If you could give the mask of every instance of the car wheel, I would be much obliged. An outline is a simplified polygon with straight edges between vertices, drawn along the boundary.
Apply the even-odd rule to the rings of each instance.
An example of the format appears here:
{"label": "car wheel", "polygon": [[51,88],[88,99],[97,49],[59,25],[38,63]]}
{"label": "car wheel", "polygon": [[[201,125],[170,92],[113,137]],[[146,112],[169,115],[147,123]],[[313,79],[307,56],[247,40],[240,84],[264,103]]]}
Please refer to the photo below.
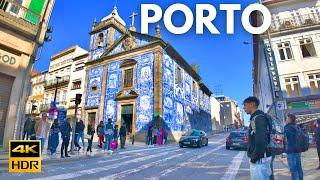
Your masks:
{"label": "car wheel", "polygon": [[198,148],[201,148],[203,145],[203,143],[201,139],[198,144]]}
{"label": "car wheel", "polygon": [[179,147],[182,148],[183,148],[183,145],[179,144]]}
{"label": "car wheel", "polygon": [[230,150],[230,146],[226,146],[226,149],[229,150]]}
{"label": "car wheel", "polygon": [[206,146],[208,146],[208,139],[205,145]]}

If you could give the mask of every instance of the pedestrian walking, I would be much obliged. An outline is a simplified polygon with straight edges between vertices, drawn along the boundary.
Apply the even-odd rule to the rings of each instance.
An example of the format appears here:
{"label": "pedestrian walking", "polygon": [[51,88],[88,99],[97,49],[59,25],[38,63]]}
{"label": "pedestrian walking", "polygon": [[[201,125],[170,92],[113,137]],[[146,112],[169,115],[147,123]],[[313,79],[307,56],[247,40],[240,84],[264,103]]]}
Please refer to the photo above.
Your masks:
{"label": "pedestrian walking", "polygon": [[120,145],[121,149],[124,149],[125,148],[126,134],[127,133],[126,130],[125,124],[122,124],[120,128],[119,134],[120,138]]}
{"label": "pedestrian walking", "polygon": [[320,171],[320,119],[317,119],[316,122],[315,127],[316,125],[315,130],[315,139],[317,147],[318,158],[319,160],[319,165],[317,169],[319,169]]}
{"label": "pedestrian walking", "polygon": [[40,139],[41,145],[41,152],[43,151],[45,143],[46,143],[46,139],[47,139],[50,127],[50,124],[48,118],[47,113],[41,113],[40,117],[41,117],[40,119],[38,118],[37,117],[35,125],[36,137],[39,141]]}
{"label": "pedestrian walking", "polygon": [[153,144],[157,144],[158,128],[157,127],[153,127]]}
{"label": "pedestrian walking", "polygon": [[166,144],[167,138],[167,133],[165,129],[166,128],[162,128],[162,132],[161,130],[163,138],[162,144]]}
{"label": "pedestrian walking", "polygon": [[80,139],[81,139],[83,147],[84,150],[85,148],[84,136],[84,132],[85,126],[83,120],[79,120],[81,121],[77,122],[76,127],[76,133],[78,133],[76,140],[77,138],[77,143],[79,146],[79,143]]}
{"label": "pedestrian walking", "polygon": [[292,180],[303,180],[303,172],[301,164],[301,153],[298,153],[297,148],[297,143],[296,145],[297,137],[297,130],[296,119],[294,115],[288,115],[284,129],[285,136],[287,141],[286,142],[286,150],[288,164],[291,174]]}
{"label": "pedestrian walking", "polygon": [[31,135],[32,125],[32,121],[30,117],[28,117],[24,124],[23,137],[22,139],[24,140],[28,140],[29,139]]}
{"label": "pedestrian walking", "polygon": [[97,134],[99,139],[98,140],[98,147],[101,148],[102,148],[102,146],[104,142],[104,134],[105,136],[104,131],[104,126],[103,121],[100,121],[100,122],[97,127]]}
{"label": "pedestrian walking", "polygon": [[[80,136],[84,136],[84,125],[82,120],[82,123],[80,122],[81,120],[78,122],[76,122],[75,132],[75,136],[74,141],[75,147],[79,148],[76,150],[79,151],[80,151],[81,147],[79,144],[79,142]],[[84,147],[84,137],[82,137],[82,143]]]}
{"label": "pedestrian walking", "polygon": [[148,145],[149,147],[153,146],[153,128],[151,125],[148,130],[148,135],[147,133],[148,139]]}
{"label": "pedestrian walking", "polygon": [[251,115],[250,119],[249,132],[248,149],[247,153],[249,158],[251,180],[269,180],[271,174],[271,170],[270,166],[271,162],[271,154],[267,150],[267,145],[269,140],[268,135],[268,120],[264,114],[264,112],[258,109],[259,104],[259,100],[255,97],[249,97],[243,101],[244,106],[244,110],[246,113]]}
{"label": "pedestrian walking", "polygon": [[94,125],[90,124],[88,126],[87,136],[88,134],[88,145],[86,153],[87,152],[88,154],[89,150],[91,154],[92,150],[92,144],[95,131],[93,126]]}
{"label": "pedestrian walking", "polygon": [[104,150],[108,149],[106,150],[110,151],[111,150],[110,148],[111,142],[113,138],[114,129],[112,123],[112,119],[108,119],[108,121],[105,127],[105,139]]}
{"label": "pedestrian walking", "polygon": [[164,137],[162,130],[162,128],[159,128],[158,134],[157,137],[157,143],[158,145],[162,145],[163,141],[163,137]]}
{"label": "pedestrian walking", "polygon": [[31,128],[30,132],[31,136],[30,134],[30,140],[36,140],[36,134],[35,127],[35,123],[36,123],[34,119],[31,119]]}
{"label": "pedestrian walking", "polygon": [[[65,123],[64,122],[61,128],[62,143],[61,148],[61,158],[67,157],[71,157],[68,154],[68,149],[70,138],[70,134],[72,131],[72,129],[70,123],[71,119],[69,117]],[[65,155],[65,156],[63,155],[64,153]]]}
{"label": "pedestrian walking", "polygon": [[54,122],[51,127],[50,132],[50,149],[51,155],[54,155],[56,152],[56,148],[58,147],[59,141],[59,134],[61,130],[61,129],[58,119],[55,119]]}

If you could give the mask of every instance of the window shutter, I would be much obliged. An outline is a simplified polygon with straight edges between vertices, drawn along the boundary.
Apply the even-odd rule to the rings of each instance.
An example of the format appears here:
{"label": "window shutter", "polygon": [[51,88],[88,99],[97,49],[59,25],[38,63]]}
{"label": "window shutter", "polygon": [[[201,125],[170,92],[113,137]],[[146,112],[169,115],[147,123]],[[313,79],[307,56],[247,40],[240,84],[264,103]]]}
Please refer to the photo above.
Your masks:
{"label": "window shutter", "polygon": [[26,15],[25,19],[33,24],[37,24],[39,20],[40,14],[41,16],[42,11],[45,1],[46,0],[32,0],[30,4],[28,10],[29,8],[29,10]]}

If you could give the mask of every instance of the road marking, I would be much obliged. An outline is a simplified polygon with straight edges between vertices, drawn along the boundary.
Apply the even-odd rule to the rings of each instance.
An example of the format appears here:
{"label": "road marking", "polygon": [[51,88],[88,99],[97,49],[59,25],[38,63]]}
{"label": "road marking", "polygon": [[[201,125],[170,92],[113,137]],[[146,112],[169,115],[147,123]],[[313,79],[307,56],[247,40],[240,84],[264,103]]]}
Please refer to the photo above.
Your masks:
{"label": "road marking", "polygon": [[234,180],[236,175],[237,174],[241,164],[244,156],[246,152],[242,151],[238,153],[233,159],[231,164],[228,168],[226,173],[225,173],[223,178],[221,179],[224,180]]}
{"label": "road marking", "polygon": [[160,175],[151,177],[146,178],[148,179],[151,179],[156,180],[160,178],[160,177],[164,177],[173,172],[183,167],[189,163],[194,162],[216,151],[217,151],[223,147],[225,147],[225,145],[223,144],[211,150],[196,156],[196,157],[189,158],[187,161],[180,164],[178,164],[175,166],[171,168],[169,168],[160,172]]}
{"label": "road marking", "polygon": [[154,150],[169,149],[167,150],[172,149],[177,149],[178,147],[167,146],[165,147],[159,147],[151,148],[136,150],[134,150],[122,152],[116,153],[121,155],[123,154],[126,154],[140,152],[150,151]]}
{"label": "road marking", "polygon": [[[102,167],[97,167],[89,169],[78,171],[74,171],[76,172],[62,174],[53,176],[49,176],[44,179],[53,179],[51,180],[58,179],[69,179],[86,175],[98,173],[104,171],[109,171],[107,170],[118,168],[122,166],[128,165],[132,163],[136,163],[155,158],[167,155],[171,152],[181,151],[181,149],[178,149],[173,151],[167,152],[165,152],[153,155],[149,155],[144,157],[138,158],[123,162],[117,163],[118,164],[109,165]],[[32,179],[35,180],[41,180],[45,178],[43,177],[39,178]]]}
{"label": "road marking", "polygon": [[144,170],[153,166],[156,166],[166,161],[179,157],[183,155],[183,153],[180,153],[166,158],[161,160],[156,161],[148,164],[143,165],[137,168],[127,170],[120,173],[114,174],[101,178],[100,179],[100,180],[104,180],[119,179],[124,178],[130,175],[131,174],[136,173],[140,171]]}

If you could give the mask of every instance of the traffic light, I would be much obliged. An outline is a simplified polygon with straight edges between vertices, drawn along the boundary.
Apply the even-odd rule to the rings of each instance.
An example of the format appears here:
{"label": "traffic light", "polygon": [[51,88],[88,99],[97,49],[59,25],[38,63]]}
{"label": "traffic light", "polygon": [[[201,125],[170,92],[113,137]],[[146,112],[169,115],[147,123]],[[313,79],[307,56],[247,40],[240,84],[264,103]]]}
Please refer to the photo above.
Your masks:
{"label": "traffic light", "polygon": [[82,94],[76,94],[75,104],[80,104],[81,102],[81,100]]}
{"label": "traffic light", "polygon": [[51,26],[49,26],[46,31],[44,40],[47,42],[48,42],[52,41],[52,37],[53,27]]}
{"label": "traffic light", "polygon": [[32,105],[32,111],[33,111],[37,109],[37,105]]}

